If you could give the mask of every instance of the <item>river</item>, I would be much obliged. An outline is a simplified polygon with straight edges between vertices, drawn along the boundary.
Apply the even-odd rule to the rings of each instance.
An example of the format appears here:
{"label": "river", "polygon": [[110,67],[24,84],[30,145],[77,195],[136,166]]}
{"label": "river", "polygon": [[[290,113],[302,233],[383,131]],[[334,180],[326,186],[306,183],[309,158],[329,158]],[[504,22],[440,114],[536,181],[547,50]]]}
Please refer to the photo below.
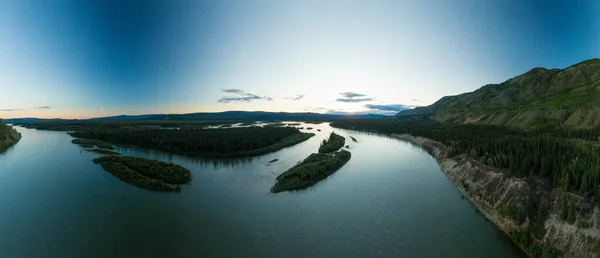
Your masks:
{"label": "river", "polygon": [[[192,170],[193,184],[183,186],[181,193],[160,193],[137,188],[119,180],[91,161],[99,155],[86,152],[71,142],[72,137],[63,132],[37,130],[17,127],[24,137],[0,156],[0,257],[7,257],[462,257],[526,257],[523,253],[499,230],[472,206],[448,180],[435,161],[427,152],[409,143],[387,137],[332,128],[325,124],[301,126],[312,127],[317,136],[297,145],[259,157],[228,160],[213,160],[175,155],[162,152],[117,145],[117,151],[124,154],[176,163]],[[306,190],[273,194],[269,192],[276,176],[317,150],[320,142],[333,130],[344,136],[353,135],[359,142],[347,141],[353,158],[332,176]],[[277,162],[267,165],[275,157]]]}

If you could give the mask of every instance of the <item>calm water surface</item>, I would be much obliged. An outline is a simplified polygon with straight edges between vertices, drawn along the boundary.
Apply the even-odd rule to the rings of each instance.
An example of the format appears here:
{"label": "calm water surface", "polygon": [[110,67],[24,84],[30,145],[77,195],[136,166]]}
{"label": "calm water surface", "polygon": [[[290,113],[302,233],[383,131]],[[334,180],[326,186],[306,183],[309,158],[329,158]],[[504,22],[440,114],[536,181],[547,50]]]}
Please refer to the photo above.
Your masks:
{"label": "calm water surface", "polygon": [[[433,158],[420,148],[399,140],[356,132],[334,129],[343,136],[353,135],[359,142],[347,141],[353,158],[336,173],[308,190],[275,194],[269,192],[276,176],[318,149],[319,143],[333,129],[326,124],[315,125],[302,125],[321,129],[316,136],[301,144],[259,157],[231,160],[212,160],[187,157],[142,149],[117,146],[117,150],[126,155],[150,158],[179,164],[190,169],[193,175],[192,185],[184,186],[181,193],[159,193],[137,188],[119,180],[91,161],[97,154],[89,153],[70,143],[72,137],[62,132],[17,128],[24,136],[19,143],[0,155],[0,257],[525,257],[506,236],[485,219],[456,189],[447,179]],[[275,157],[281,160],[270,165],[265,165]]]}

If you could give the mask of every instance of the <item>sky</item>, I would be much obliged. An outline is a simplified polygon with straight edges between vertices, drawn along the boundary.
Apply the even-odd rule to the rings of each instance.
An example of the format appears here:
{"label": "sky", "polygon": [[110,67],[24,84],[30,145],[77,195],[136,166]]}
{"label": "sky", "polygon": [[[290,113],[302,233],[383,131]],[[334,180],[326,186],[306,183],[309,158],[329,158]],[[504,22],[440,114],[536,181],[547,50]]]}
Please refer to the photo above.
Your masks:
{"label": "sky", "polygon": [[443,96],[471,91],[490,83],[499,83],[536,67],[563,68],[587,59],[600,57],[600,4],[595,0],[553,1],[511,0],[493,1],[467,0],[363,1],[305,0],[240,0],[236,1],[164,0],[125,1],[107,0],[2,0],[0,11],[0,117],[84,118],[128,114],[212,112],[235,110],[336,113],[370,113],[393,114],[403,109],[431,104]]}

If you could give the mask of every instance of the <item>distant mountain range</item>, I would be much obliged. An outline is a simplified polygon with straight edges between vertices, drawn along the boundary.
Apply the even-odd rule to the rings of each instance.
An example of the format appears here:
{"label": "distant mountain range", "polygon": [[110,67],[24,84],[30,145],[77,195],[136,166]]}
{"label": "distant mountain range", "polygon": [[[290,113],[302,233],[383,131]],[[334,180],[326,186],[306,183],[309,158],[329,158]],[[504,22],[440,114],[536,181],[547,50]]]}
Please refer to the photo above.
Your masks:
{"label": "distant mountain range", "polygon": [[[159,120],[176,121],[211,120],[226,120],[249,121],[281,121],[285,120],[294,121],[327,121],[345,119],[354,119],[358,118],[365,119],[386,117],[383,115],[374,114],[358,115],[337,115],[313,113],[308,112],[304,113],[272,112],[256,111],[228,111],[224,112],[217,112],[213,113],[207,112],[199,113],[177,114],[156,114],[134,115],[124,115],[84,119],[81,120],[102,121],[134,121],[151,120],[155,121]],[[19,118],[5,119],[6,123],[24,123],[39,120],[62,120],[59,119]]]}
{"label": "distant mountain range", "polygon": [[565,69],[555,69],[535,68],[523,74],[499,84],[492,84],[486,85],[475,91],[454,96],[445,96],[430,106],[420,107],[400,112],[396,116],[400,118],[409,119],[431,120],[454,123],[477,123],[526,127],[549,126],[590,127],[600,125],[600,59],[592,59],[571,66]]}

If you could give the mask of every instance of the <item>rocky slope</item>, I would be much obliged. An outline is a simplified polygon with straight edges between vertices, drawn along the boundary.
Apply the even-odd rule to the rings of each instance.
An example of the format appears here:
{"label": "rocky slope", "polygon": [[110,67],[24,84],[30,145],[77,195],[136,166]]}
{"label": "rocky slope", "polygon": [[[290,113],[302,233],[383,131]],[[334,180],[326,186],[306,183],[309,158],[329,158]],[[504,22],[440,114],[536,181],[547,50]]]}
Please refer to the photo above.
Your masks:
{"label": "rocky slope", "polygon": [[0,152],[2,152],[17,142],[21,139],[21,134],[19,133],[13,128],[5,124],[4,123],[4,122],[0,120]]}
{"label": "rocky slope", "polygon": [[[597,206],[585,201],[581,198],[571,194],[565,194],[558,188],[549,192],[541,191],[524,180],[509,177],[497,169],[483,165],[471,159],[464,154],[455,158],[448,158],[448,149],[443,144],[424,138],[404,134],[392,136],[421,146],[434,156],[441,168],[462,193],[470,201],[491,221],[510,236],[513,241],[532,257],[600,257],[600,211]],[[535,220],[525,215],[514,212],[528,209],[529,198],[537,198],[538,209],[547,211],[539,218]],[[573,219],[570,223],[564,219],[565,205],[565,200],[572,204]],[[536,229],[532,232],[527,230],[531,224]]]}
{"label": "rocky slope", "polygon": [[478,123],[515,126],[522,127],[556,125],[563,125],[573,127],[588,127],[600,125],[600,59],[592,59],[574,65],[564,69],[555,69],[535,68],[523,74],[499,84],[492,84],[486,85],[475,91],[454,96],[446,96],[429,106],[403,111],[397,114],[398,117],[407,118],[430,119],[443,122],[462,123]]}

